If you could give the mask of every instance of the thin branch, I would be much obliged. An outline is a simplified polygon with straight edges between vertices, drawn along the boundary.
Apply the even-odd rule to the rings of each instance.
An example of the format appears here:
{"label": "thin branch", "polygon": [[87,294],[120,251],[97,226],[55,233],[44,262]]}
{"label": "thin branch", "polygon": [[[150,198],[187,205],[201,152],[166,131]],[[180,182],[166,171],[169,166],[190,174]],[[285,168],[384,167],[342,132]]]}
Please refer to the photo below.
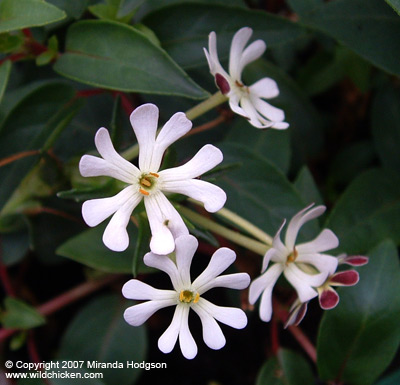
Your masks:
{"label": "thin branch", "polygon": [[214,119],[189,131],[184,137],[186,138],[193,135],[203,132],[204,132],[217,126],[222,123],[228,119],[227,115],[223,114],[221,114],[221,115]]}
{"label": "thin branch", "polygon": [[39,150],[29,150],[31,151],[26,151],[15,154],[12,155],[7,157],[0,160],[0,167],[2,167],[17,160],[30,156],[39,154],[40,153]]}

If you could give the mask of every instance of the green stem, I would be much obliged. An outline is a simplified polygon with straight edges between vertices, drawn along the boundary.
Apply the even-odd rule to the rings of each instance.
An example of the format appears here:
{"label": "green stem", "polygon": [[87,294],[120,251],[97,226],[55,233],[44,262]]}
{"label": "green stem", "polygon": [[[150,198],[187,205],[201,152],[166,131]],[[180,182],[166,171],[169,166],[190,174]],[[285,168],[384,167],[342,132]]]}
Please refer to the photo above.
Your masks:
{"label": "green stem", "polygon": [[121,153],[121,156],[127,160],[131,161],[132,160],[138,157],[139,153],[139,146],[137,142],[136,144],[128,148],[128,149]]}
{"label": "green stem", "polygon": [[212,109],[228,100],[228,98],[219,91],[218,92],[214,94],[209,98],[197,105],[185,112],[186,115],[189,120],[193,120],[198,117],[204,114]]}
{"label": "green stem", "polygon": [[266,252],[270,247],[270,246],[250,238],[239,233],[235,231],[229,229],[185,207],[180,206],[179,210],[183,215],[196,224],[221,236],[262,256],[264,256]]}

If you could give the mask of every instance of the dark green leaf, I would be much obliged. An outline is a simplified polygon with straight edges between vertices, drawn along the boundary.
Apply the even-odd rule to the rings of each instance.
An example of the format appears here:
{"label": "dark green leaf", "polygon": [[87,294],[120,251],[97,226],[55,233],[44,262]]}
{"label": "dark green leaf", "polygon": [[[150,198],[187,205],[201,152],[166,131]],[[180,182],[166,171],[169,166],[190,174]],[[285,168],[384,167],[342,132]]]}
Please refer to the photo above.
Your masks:
{"label": "dark green leaf", "polygon": [[29,238],[28,231],[25,229],[19,231],[8,234],[1,234],[1,244],[2,262],[6,265],[10,265],[14,264],[18,262],[25,256],[29,249]]}
{"label": "dark green leaf", "polygon": [[395,245],[391,241],[386,241],[375,248],[369,253],[370,259],[368,264],[360,269],[360,282],[354,287],[340,289],[340,303],[334,310],[328,311],[324,314],[320,327],[317,346],[318,366],[319,375],[324,380],[335,380],[351,385],[369,385],[382,373],[392,360],[400,343],[400,325],[398,321],[400,314],[400,272],[399,261]]}
{"label": "dark green leaf", "polygon": [[197,99],[207,97],[206,93],[189,78],[170,58],[165,52],[155,45],[144,35],[132,27],[111,21],[99,21],[83,21],[73,24],[69,29],[67,34],[66,51],[55,64],[54,69],[62,75],[84,83],[99,87],[130,92],[138,92],[159,94],[176,95]]}
{"label": "dark green leaf", "polygon": [[385,0],[387,4],[388,3],[400,16],[400,0]]}
{"label": "dark green leaf", "polygon": [[273,357],[268,360],[261,368],[260,372],[258,374],[257,379],[255,385],[286,385],[283,373],[282,372],[277,358]]}
{"label": "dark green leaf", "polygon": [[3,0],[0,4],[0,33],[27,28],[41,26],[55,22],[64,19],[66,16],[65,12],[50,4],[49,4],[42,0]]}
{"label": "dark green leaf", "polygon": [[310,171],[307,167],[303,167],[297,177],[295,181],[294,185],[301,196],[304,202],[309,203],[314,203],[317,205],[324,203],[317,186]]}
{"label": "dark green leaf", "polygon": [[123,363],[124,368],[112,369],[92,369],[92,371],[104,373],[104,383],[111,385],[129,385],[134,383],[140,374],[140,370],[127,367],[126,362],[140,363],[145,359],[147,349],[145,327],[131,327],[124,320],[123,313],[127,305],[133,306],[133,302],[122,301],[122,296],[109,295],[98,298],[87,305],[75,318],[69,326],[62,340],[59,353],[59,359],[83,360],[85,363],[95,361],[112,363],[116,362]]}
{"label": "dark green leaf", "polygon": [[10,53],[17,50],[22,47],[23,43],[24,43],[24,39],[22,34],[1,33],[0,36],[0,53]]}
{"label": "dark green leaf", "polygon": [[45,318],[35,309],[23,301],[8,297],[4,300],[5,312],[1,314],[1,322],[5,328],[14,329],[28,329],[36,327],[41,325],[45,323]]}
{"label": "dark green leaf", "polygon": [[0,67],[0,103],[1,103],[7,84],[10,74],[12,65],[11,61],[7,60]]}
{"label": "dark green leaf", "polygon": [[231,41],[234,33],[245,25],[254,29],[254,39],[264,39],[269,46],[277,46],[299,38],[304,35],[304,31],[300,26],[286,19],[268,13],[223,5],[215,4],[178,4],[165,7],[146,16],[142,22],[154,31],[160,40],[162,45],[176,62],[185,68],[206,65],[207,62],[202,48],[208,46],[208,36],[211,31],[217,32],[219,58],[223,60],[227,58]]}
{"label": "dark green leaf", "polygon": [[398,385],[400,382],[400,370],[399,370],[394,373],[384,378],[376,383],[376,385]]}
{"label": "dark green leaf", "polygon": [[288,0],[288,2],[293,11],[299,14],[303,14],[306,12],[310,11],[319,6],[323,3],[323,0]]}
{"label": "dark green leaf", "polygon": [[89,0],[72,0],[74,1],[68,0],[47,0],[47,2],[52,4],[65,11],[69,17],[71,17],[75,19],[79,19],[82,15],[86,8],[89,2]]}
{"label": "dark green leaf", "polygon": [[373,247],[384,239],[391,238],[398,244],[400,243],[400,223],[399,219],[400,211],[400,176],[393,172],[376,169],[367,171],[362,174],[353,181],[341,197],[332,211],[325,226],[332,229],[339,238],[340,242],[339,250],[350,254],[357,253],[364,253],[369,249]]}
{"label": "dark green leaf", "polygon": [[138,224],[138,233],[134,253],[132,263],[132,273],[135,278],[137,276],[140,263],[143,259],[144,255],[149,251],[149,247],[151,236],[150,226],[149,225],[148,220],[144,212],[137,214],[136,217]]}

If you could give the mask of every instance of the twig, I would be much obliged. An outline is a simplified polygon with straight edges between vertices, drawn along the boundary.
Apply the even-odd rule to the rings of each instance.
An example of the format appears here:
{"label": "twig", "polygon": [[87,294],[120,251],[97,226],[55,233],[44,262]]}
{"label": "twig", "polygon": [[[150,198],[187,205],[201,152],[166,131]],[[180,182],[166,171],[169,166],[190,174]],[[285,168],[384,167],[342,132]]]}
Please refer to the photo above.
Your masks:
{"label": "twig", "polygon": [[221,115],[214,119],[189,131],[184,137],[185,138],[208,130],[211,129],[227,120],[228,120],[227,114],[221,114]]}

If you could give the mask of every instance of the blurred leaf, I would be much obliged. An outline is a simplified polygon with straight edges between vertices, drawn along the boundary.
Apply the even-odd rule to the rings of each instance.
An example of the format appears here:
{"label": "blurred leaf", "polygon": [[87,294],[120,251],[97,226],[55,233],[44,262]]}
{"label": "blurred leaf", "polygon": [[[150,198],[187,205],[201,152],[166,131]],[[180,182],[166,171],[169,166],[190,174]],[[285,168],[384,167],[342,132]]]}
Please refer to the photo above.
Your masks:
{"label": "blurred leaf", "polygon": [[1,103],[7,84],[10,74],[12,65],[11,61],[7,60],[2,64],[0,66],[0,103]]}
{"label": "blurred leaf", "polygon": [[1,322],[4,328],[11,329],[28,329],[36,327],[41,325],[45,323],[45,319],[36,309],[22,301],[11,297],[7,297],[4,301],[5,311],[1,315]]}
{"label": "blurred leaf", "polygon": [[400,243],[400,221],[398,220],[400,215],[400,176],[395,173],[378,169],[374,169],[365,172],[355,179],[337,202],[326,223],[326,227],[332,229],[339,238],[340,242],[339,248],[341,252],[345,252],[349,254],[365,253],[369,249],[373,247],[386,238],[390,238],[398,244]]}
{"label": "blurred leaf", "polygon": [[294,12],[299,14],[303,14],[310,11],[319,6],[323,3],[323,0],[288,0],[288,2],[290,6]]}
{"label": "blurred leaf", "polygon": [[400,104],[400,89],[397,89],[389,87],[383,87],[375,96],[372,106],[372,113],[371,120],[372,132],[375,146],[382,164],[385,167],[400,172],[400,159],[399,155],[400,141],[400,112],[398,107]]}
{"label": "blurred leaf", "polygon": [[391,374],[391,375],[385,377],[376,383],[375,385],[398,385],[400,382],[400,370],[395,371],[397,372]]}
{"label": "blurred leaf", "polygon": [[97,17],[102,19],[118,21],[120,22],[129,24],[129,23],[135,14],[138,8],[145,0],[106,0],[102,3],[94,4],[88,8],[91,13]]}
{"label": "blurred leaf", "polygon": [[317,186],[311,173],[309,169],[305,165],[300,171],[294,183],[294,185],[305,203],[309,204],[314,203],[317,205],[324,204],[323,200]]}
{"label": "blurred leaf", "polygon": [[6,234],[1,234],[2,262],[7,266],[12,265],[18,262],[25,256],[29,249],[29,235],[27,229],[24,229],[19,231]]}
{"label": "blurred leaf", "polygon": [[133,370],[126,365],[126,361],[139,363],[145,360],[147,350],[146,335],[144,326],[136,327],[129,326],[122,317],[127,304],[134,305],[132,301],[122,301],[121,295],[109,295],[97,298],[88,304],[72,321],[62,339],[59,354],[59,359],[67,359],[88,361],[111,362],[119,362],[124,364],[124,368],[112,369],[100,369],[104,376],[103,382],[110,385],[130,385],[136,381],[140,373],[138,369]]}
{"label": "blurred leaf", "polygon": [[47,0],[47,2],[52,4],[61,9],[65,11],[69,17],[71,17],[75,19],[79,19],[81,17],[90,1],[88,0],[72,0],[74,1],[68,0]]}
{"label": "blurred leaf", "polygon": [[385,0],[387,4],[389,4],[400,16],[400,0]]}
{"label": "blurred leaf", "polygon": [[132,263],[132,273],[135,278],[137,276],[140,263],[143,259],[144,255],[149,251],[149,247],[151,236],[151,232],[147,217],[143,211],[134,217],[138,220],[138,233],[134,253]]}
{"label": "blurred leaf", "polygon": [[300,15],[301,17],[301,22],[311,27],[322,31],[333,37],[353,50],[364,58],[385,71],[395,74],[400,75],[400,40],[392,37],[400,35],[400,19],[390,7],[381,0],[371,0],[367,1],[361,0],[337,0],[332,2],[324,3],[319,7]]}
{"label": "blurred leaf", "polygon": [[277,358],[270,358],[263,366],[257,377],[256,385],[298,385],[313,384],[315,380],[310,366],[304,357],[297,353],[286,349],[279,349]]}
{"label": "blurred leaf", "polygon": [[64,19],[66,16],[65,12],[50,4],[49,4],[42,0],[2,0],[0,3],[0,33],[26,28],[42,26],[48,24]]}
{"label": "blurred leaf", "polygon": [[389,241],[385,241],[368,253],[370,257],[368,264],[360,269],[360,282],[354,287],[340,289],[340,304],[333,310],[325,312],[320,327],[317,346],[318,370],[321,379],[341,381],[350,385],[369,385],[382,373],[392,360],[400,343],[400,325],[398,321],[400,316],[400,274],[399,261],[395,245]]}
{"label": "blurred leaf", "polygon": [[0,36],[0,53],[9,53],[18,50],[23,45],[24,41],[22,34],[1,33]]}
{"label": "blurred leaf", "polygon": [[133,28],[116,22],[95,20],[96,21],[82,21],[74,24],[68,29],[66,44],[66,51],[55,63],[54,68],[59,74],[87,84],[103,88],[132,92],[137,92],[176,95],[197,99],[207,97],[206,93],[189,78],[170,58],[165,52],[155,45],[145,36]]}
{"label": "blurred leaf", "polygon": [[263,39],[272,47],[303,37],[305,32],[299,25],[281,17],[264,12],[251,10],[219,4],[192,4],[177,4],[162,8],[146,16],[142,22],[154,31],[160,40],[162,45],[176,62],[185,68],[193,67],[207,64],[202,47],[208,47],[208,36],[211,31],[217,32],[219,58],[223,60],[228,56],[230,44],[234,33],[245,25],[254,29],[253,39]]}

